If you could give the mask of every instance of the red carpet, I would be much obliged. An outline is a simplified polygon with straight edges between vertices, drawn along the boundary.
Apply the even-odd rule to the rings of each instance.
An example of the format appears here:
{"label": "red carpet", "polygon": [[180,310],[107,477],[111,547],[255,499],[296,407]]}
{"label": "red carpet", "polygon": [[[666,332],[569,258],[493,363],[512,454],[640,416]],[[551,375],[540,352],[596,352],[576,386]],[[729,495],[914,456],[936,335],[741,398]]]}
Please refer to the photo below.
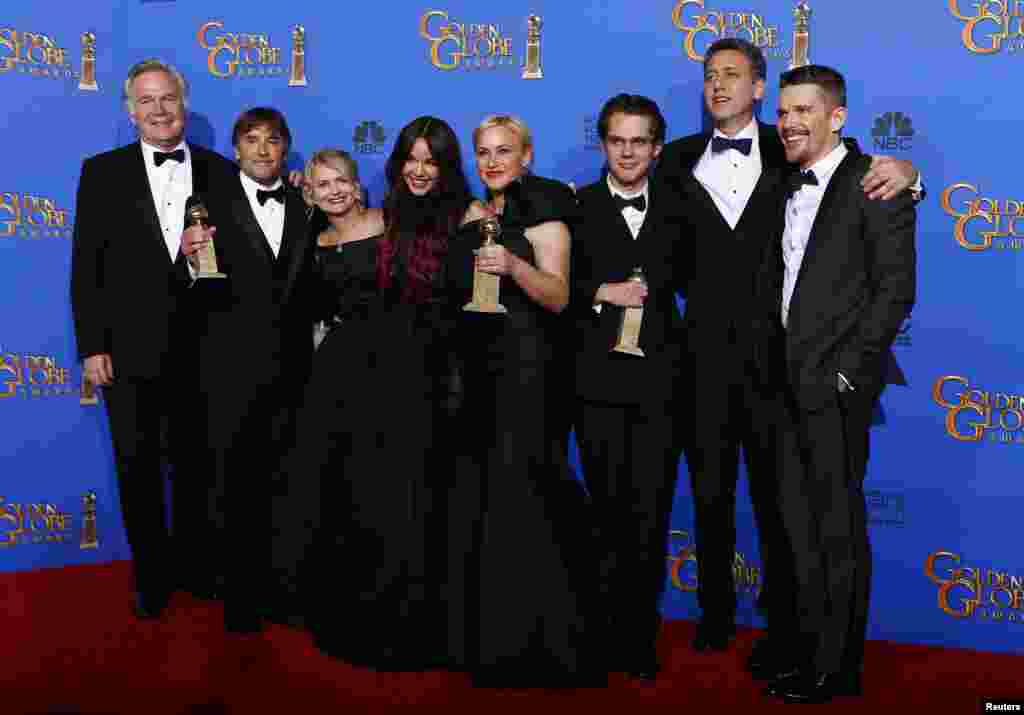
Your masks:
{"label": "red carpet", "polygon": [[[285,714],[366,712],[392,705],[432,706],[446,712],[514,712],[532,715],[549,712],[631,712],[671,708],[676,713],[749,713],[789,707],[761,697],[760,688],[741,669],[757,632],[744,629],[737,638],[736,649],[721,655],[698,656],[689,649],[694,624],[680,621],[669,623],[661,645],[666,668],[656,685],[638,685],[616,677],[607,689],[583,691],[484,691],[471,689],[464,677],[444,673],[384,674],[353,668],[318,654],[305,634],[275,625],[259,636],[224,638],[221,607],[177,594],[163,622],[142,624],[130,616],[130,566],[125,561],[107,565],[0,575],[0,600],[6,607],[0,618],[0,712],[4,715],[71,714],[194,715],[277,713]],[[876,642],[868,643],[864,698],[839,700],[817,708],[840,712],[909,712],[975,713],[981,696],[1024,698],[1024,657]]]}

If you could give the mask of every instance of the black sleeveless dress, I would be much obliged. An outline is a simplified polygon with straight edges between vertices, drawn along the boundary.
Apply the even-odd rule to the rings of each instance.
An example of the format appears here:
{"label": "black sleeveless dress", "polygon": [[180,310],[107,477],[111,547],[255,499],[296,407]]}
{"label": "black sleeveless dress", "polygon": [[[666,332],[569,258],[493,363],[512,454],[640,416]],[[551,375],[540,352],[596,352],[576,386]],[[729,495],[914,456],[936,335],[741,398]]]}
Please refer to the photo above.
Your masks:
{"label": "black sleeveless dress", "polygon": [[[444,547],[430,536],[439,532],[430,521],[435,515],[432,479],[441,455],[434,445],[434,430],[442,404],[443,329],[439,302],[407,303],[400,297],[401,275],[394,290],[378,290],[377,266],[382,237],[373,237],[317,251],[321,314],[331,327],[316,352],[302,410],[298,418],[295,446],[285,460],[281,474],[288,484],[296,527],[305,534],[278,536],[292,543],[281,546],[291,554],[294,602],[301,611],[319,649],[351,663],[383,670],[421,670],[443,656],[436,556]],[[288,557],[277,572],[288,577]]]}
{"label": "black sleeveless dress", "polygon": [[[481,244],[476,221],[464,227],[450,247],[446,271],[455,324],[454,342],[462,365],[464,404],[458,431],[461,449],[447,500],[449,556],[445,595],[448,608],[448,651],[455,667],[472,672],[476,685],[504,687],[578,687],[605,684],[605,676],[595,658],[593,604],[595,564],[584,548],[589,532],[585,493],[571,473],[565,448],[563,413],[571,392],[559,369],[564,321],[529,298],[510,277],[500,278],[500,302],[509,310],[506,316],[461,311],[472,295],[473,250]],[[550,180],[527,176],[507,194],[499,242],[516,255],[534,264],[534,252],[524,234],[525,228],[558,219],[571,224],[576,212],[575,198],[567,186]]]}

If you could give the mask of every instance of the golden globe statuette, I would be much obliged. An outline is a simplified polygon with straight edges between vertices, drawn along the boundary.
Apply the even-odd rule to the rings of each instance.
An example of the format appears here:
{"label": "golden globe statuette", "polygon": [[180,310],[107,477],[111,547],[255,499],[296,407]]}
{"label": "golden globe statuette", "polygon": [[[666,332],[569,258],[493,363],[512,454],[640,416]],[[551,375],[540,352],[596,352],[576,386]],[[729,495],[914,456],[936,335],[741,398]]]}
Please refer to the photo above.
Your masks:
{"label": "golden globe statuette", "polygon": [[812,12],[807,2],[800,1],[793,11],[794,19],[794,31],[792,57],[789,68],[792,69],[810,64],[809,57],[809,23]]}
{"label": "golden globe statuette", "polygon": [[91,406],[99,404],[99,399],[96,387],[83,376],[80,394],[80,406]]}
{"label": "golden globe statuette", "polygon": [[543,72],[541,66],[541,36],[542,20],[539,16],[530,14],[527,19],[528,33],[526,48],[525,66],[521,75],[522,79],[543,79]]}
{"label": "golden globe statuette", "polygon": [[[194,254],[193,266],[196,271],[195,280],[212,279],[223,279],[227,277],[224,273],[219,272],[214,244],[212,239]],[[186,214],[186,228],[198,225],[205,229],[209,227],[209,214],[201,200],[195,197],[190,197]]]}
{"label": "golden globe statuette", "polygon": [[97,498],[95,492],[89,491],[84,494],[82,498],[83,506],[83,511],[81,532],[80,539],[80,550],[99,549],[96,506]]}
{"label": "golden globe statuette", "polygon": [[[499,302],[500,276],[484,272],[474,267],[473,286],[473,293],[471,302],[463,306],[463,311],[499,314],[507,314],[507,308]],[[481,220],[479,224],[479,230],[483,238],[480,248],[473,251],[477,255],[482,254],[490,250],[497,245],[497,239],[501,233],[501,225],[499,219],[495,216],[490,216]]]}
{"label": "golden globe statuette", "polygon": [[305,58],[305,30],[303,25],[299,24],[295,26],[292,35],[292,52],[291,69],[289,82],[289,86],[307,86]]}
{"label": "golden globe statuette", "polygon": [[[624,307],[621,320],[617,343],[611,351],[642,357],[646,356],[638,344],[643,316],[643,306],[639,307]],[[640,267],[635,267],[627,281],[635,282],[646,285],[646,280]]]}
{"label": "golden globe statuette", "polygon": [[81,35],[82,52],[81,61],[81,71],[80,80],[78,86],[79,90],[98,91],[98,85],[96,81],[95,70],[96,52],[95,48],[96,38],[95,34],[91,32],[86,32]]}

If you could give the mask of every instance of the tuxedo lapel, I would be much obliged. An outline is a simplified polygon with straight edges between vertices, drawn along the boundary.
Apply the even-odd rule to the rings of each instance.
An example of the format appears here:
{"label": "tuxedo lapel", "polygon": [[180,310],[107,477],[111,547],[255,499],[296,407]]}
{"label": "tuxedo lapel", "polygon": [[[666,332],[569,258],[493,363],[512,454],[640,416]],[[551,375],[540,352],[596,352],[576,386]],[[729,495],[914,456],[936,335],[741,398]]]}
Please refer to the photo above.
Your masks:
{"label": "tuxedo lapel", "polygon": [[136,178],[129,183],[134,188],[138,208],[151,239],[155,241],[164,257],[173,265],[173,262],[169,256],[154,202],[143,151],[141,145],[136,144],[132,160],[135,166],[133,172]]}
{"label": "tuxedo lapel", "polygon": [[[814,263],[832,235],[834,227],[831,215],[838,197],[843,195],[850,190],[849,184],[857,155],[850,151],[839,164],[829,182],[812,225],[790,303],[789,316],[795,316],[800,313],[796,310],[800,296],[803,276],[813,268]],[[783,215],[783,227],[785,219]]]}
{"label": "tuxedo lapel", "polygon": [[258,256],[262,257],[270,265],[274,265],[275,259],[270,247],[269,243],[256,218],[244,189],[239,174],[236,178],[235,194],[232,203],[232,210],[235,216],[239,217],[240,227],[247,240]]}
{"label": "tuxedo lapel", "polygon": [[633,240],[631,232],[621,210],[617,207],[612,194],[605,181],[602,186],[600,192],[601,200],[601,209],[607,216],[608,220],[615,229],[606,233],[608,240],[612,241],[627,242]]}
{"label": "tuxedo lapel", "polygon": [[308,234],[308,219],[311,212],[295,191],[287,190],[284,207],[285,215],[282,236],[282,244],[278,258],[278,262],[283,264],[285,282],[282,288],[282,302],[286,302],[289,296],[297,275],[306,258],[310,238]]}

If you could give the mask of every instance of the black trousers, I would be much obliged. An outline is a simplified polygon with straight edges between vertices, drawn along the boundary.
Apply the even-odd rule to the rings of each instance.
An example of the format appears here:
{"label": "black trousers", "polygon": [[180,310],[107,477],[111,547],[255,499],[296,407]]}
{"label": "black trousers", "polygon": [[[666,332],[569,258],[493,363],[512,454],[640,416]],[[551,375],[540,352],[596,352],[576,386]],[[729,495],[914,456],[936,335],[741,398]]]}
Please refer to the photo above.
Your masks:
{"label": "black trousers", "polygon": [[577,442],[586,485],[590,495],[599,564],[600,590],[608,620],[607,652],[619,661],[610,665],[612,670],[639,670],[653,660],[660,619],[658,609],[666,578],[666,559],[669,522],[681,450],[678,419],[668,404],[632,405],[628,406],[581,401],[577,405],[575,425]]}
{"label": "black trousers", "polygon": [[171,532],[168,524],[165,480],[168,467],[174,471],[172,502],[177,506],[190,500],[188,479],[182,478],[187,455],[183,452],[184,440],[181,392],[172,380],[121,380],[103,390],[112,436],[122,517],[127,539],[132,551],[136,591],[145,605],[160,605],[177,585],[182,575],[171,545]]}
{"label": "black trousers", "polygon": [[863,487],[869,449],[869,433],[872,411],[879,394],[859,391],[838,394],[834,402],[815,412],[791,408],[782,437],[785,467],[781,491],[784,522],[793,548],[800,633],[804,639],[808,657],[818,672],[859,671],[862,666],[871,576],[871,556]]}
{"label": "black trousers", "polygon": [[698,561],[698,601],[702,611],[702,623],[713,630],[732,631],[735,621],[736,597],[734,567],[736,537],[735,514],[740,450],[742,449],[747,469],[749,488],[757,529],[763,572],[762,591],[758,603],[767,621],[770,633],[786,634],[793,625],[794,593],[790,549],[779,511],[778,479],[780,466],[777,425],[782,415],[782,400],[777,390],[760,387],[755,366],[748,361],[729,366],[717,365],[708,370],[696,369],[691,436],[686,446],[695,514],[695,543]]}

